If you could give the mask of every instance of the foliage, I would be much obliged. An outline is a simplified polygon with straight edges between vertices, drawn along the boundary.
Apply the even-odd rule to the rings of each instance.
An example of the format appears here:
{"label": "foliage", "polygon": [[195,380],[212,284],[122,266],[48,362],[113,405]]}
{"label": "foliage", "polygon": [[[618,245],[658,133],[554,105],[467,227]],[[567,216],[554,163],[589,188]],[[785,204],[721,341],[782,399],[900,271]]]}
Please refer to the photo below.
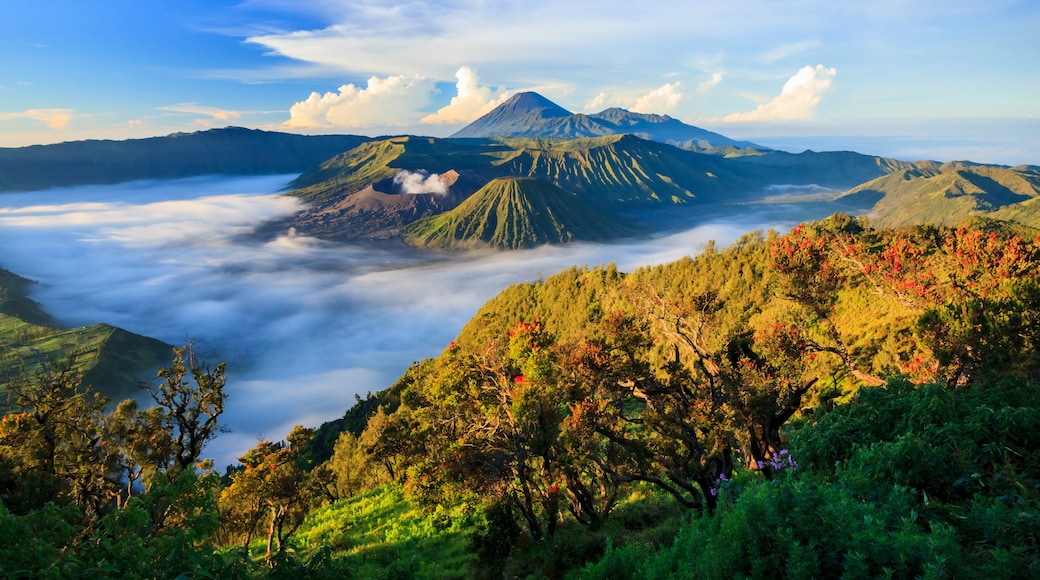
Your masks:
{"label": "foliage", "polygon": [[614,266],[570,269],[545,280],[515,286],[488,303],[439,357],[415,363],[389,391],[370,396],[323,436],[329,459],[317,455],[314,430],[297,427],[282,442],[260,441],[222,481],[200,461],[202,446],[218,433],[224,401],[224,365],[209,369],[185,346],[151,390],[159,406],[142,410],[129,401],[108,410],[72,369],[15,385],[17,410],[0,421],[0,561],[17,575],[61,577],[85,575],[380,577],[835,577],[1004,577],[1040,575],[1040,398],[1037,346],[1040,242],[997,229],[926,227],[871,231],[862,221],[839,215],[783,235],[752,233],[724,251],[709,245],[698,257],[622,275]]}

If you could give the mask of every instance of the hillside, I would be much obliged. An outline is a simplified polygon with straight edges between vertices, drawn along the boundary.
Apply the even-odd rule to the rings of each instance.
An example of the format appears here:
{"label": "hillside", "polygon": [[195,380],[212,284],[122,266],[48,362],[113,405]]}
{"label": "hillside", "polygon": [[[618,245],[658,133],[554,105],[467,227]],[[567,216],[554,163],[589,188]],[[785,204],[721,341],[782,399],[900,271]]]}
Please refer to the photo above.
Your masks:
{"label": "hillside", "polygon": [[982,165],[959,162],[943,164],[924,162],[863,184],[850,190],[845,196],[877,200],[869,214],[872,222],[883,227],[894,227],[922,223],[953,225],[974,217],[1013,221],[1034,228],[1040,228],[1040,168],[1032,166],[1006,167]]}
{"label": "hillside", "polygon": [[697,149],[708,149],[723,147],[763,149],[753,143],[735,140],[698,127],[687,125],[676,119],[663,115],[634,113],[620,108],[610,108],[592,115],[573,114],[537,93],[525,92],[516,94],[494,109],[453,134],[451,138],[542,137],[569,139],[630,134],[649,140]]}
{"label": "hillside", "polygon": [[306,171],[338,153],[356,146],[369,138],[349,135],[309,136],[228,127],[190,133],[176,133],[161,137],[118,141],[106,140],[91,140],[13,148],[0,148],[0,191],[33,190],[75,185],[96,184],[109,184],[142,179],[164,179],[216,174],[229,175],[257,175],[291,173]]}
{"label": "hillside", "polygon": [[[368,428],[342,436],[328,464],[340,483],[364,474],[396,473],[391,484],[371,483],[307,517],[297,546],[314,550],[320,537],[342,547],[340,563],[392,575],[403,557],[412,573],[433,574],[438,552],[457,555],[464,540],[471,556],[458,576],[655,578],[695,569],[698,577],[769,577],[834,576],[849,567],[910,578],[936,567],[953,576],[1005,575],[1016,569],[1040,570],[1033,543],[1036,508],[1037,377],[1036,271],[1040,250],[1034,241],[969,227],[872,230],[843,215],[780,234],[748,234],[732,247],[627,274],[610,267],[569,269],[546,279],[510,287],[485,305],[438,357],[415,364],[392,389],[403,405],[377,410],[370,396]],[[408,524],[423,506],[440,527]],[[479,503],[484,508],[468,518],[465,509]],[[988,458],[999,443],[1001,463]]]}
{"label": "hillside", "polygon": [[469,249],[483,247],[502,249],[521,249],[546,244],[557,244],[580,240],[599,240],[622,235],[635,229],[595,208],[556,186],[540,179],[507,177],[492,180],[454,209],[441,215],[424,218],[402,228],[405,243],[421,247],[448,249]]}
{"label": "hillside", "polygon": [[23,372],[30,378],[46,371],[58,371],[66,368],[84,374],[84,384],[90,384],[100,392],[113,398],[129,396],[135,393],[140,382],[169,359],[172,347],[160,341],[145,337],[105,324],[65,329],[28,296],[28,290],[33,283],[5,270],[0,270],[0,392],[4,392],[9,381]]}
{"label": "hillside", "polygon": [[[370,141],[332,158],[296,179],[291,194],[312,203],[305,211],[274,226],[281,230],[291,226],[302,233],[335,240],[396,237],[408,223],[450,211],[494,179],[505,177],[538,179],[573,194],[577,199],[613,217],[616,226],[622,213],[630,217],[651,210],[721,202],[726,203],[764,199],[789,186],[816,186],[826,189],[846,188],[904,168],[913,168],[914,164],[851,152],[805,153],[760,152],[728,157],[691,151],[629,135],[609,135],[591,138],[563,139],[540,137],[485,139],[443,139],[406,136]],[[600,236],[605,239],[627,235],[631,230],[613,229]],[[430,191],[403,186],[418,178]]]}
{"label": "hillside", "polygon": [[[335,425],[344,430],[328,449],[336,428],[293,428],[282,441],[261,440],[222,475],[195,466],[200,446],[176,464],[184,440],[205,442],[219,409],[196,413],[195,404],[222,403],[223,367],[181,385],[170,406],[139,412],[129,403],[106,417],[81,394],[45,397],[0,420],[0,561],[19,578],[45,576],[55,568],[75,577],[113,570],[136,577],[511,578],[1035,577],[1040,570],[1035,523],[1040,520],[1040,377],[1039,241],[970,226],[868,229],[862,221],[840,214],[787,232],[749,233],[724,250],[710,245],[697,256],[624,274],[612,266],[572,268],[541,280],[512,286],[487,303],[438,356],[415,363],[386,391],[362,400]],[[558,196],[549,185],[502,183]],[[141,485],[127,488],[126,473]]]}

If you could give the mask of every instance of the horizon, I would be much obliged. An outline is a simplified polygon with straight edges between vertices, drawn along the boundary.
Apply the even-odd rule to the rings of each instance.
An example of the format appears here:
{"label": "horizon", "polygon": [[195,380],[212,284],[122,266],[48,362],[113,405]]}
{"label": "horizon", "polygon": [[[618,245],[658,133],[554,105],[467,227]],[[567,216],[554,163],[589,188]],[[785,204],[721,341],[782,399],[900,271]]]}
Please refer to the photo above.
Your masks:
{"label": "horizon", "polygon": [[756,0],[688,6],[665,1],[632,6],[623,3],[491,5],[470,2],[373,5],[362,1],[191,0],[169,7],[116,2],[93,6],[61,0],[56,3],[13,5],[1,26],[0,58],[0,147],[15,147],[92,139],[132,139],[232,126],[299,133],[448,136],[517,92],[535,91],[572,112],[595,113],[611,107],[664,115],[737,139],[779,143],[793,140],[814,149],[849,138],[865,138],[875,149],[864,153],[1007,164],[1040,164],[1040,80],[1033,57],[1039,50],[1040,4],[1016,0],[987,3],[930,0],[873,2],[868,6],[835,5],[823,0],[806,0],[791,6]]}

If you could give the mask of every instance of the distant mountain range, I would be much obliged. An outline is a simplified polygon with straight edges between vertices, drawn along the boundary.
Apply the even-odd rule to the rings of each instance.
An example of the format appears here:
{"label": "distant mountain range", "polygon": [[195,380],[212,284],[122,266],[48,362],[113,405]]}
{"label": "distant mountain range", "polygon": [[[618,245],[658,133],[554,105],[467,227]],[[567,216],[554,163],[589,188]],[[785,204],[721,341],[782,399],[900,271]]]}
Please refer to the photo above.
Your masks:
{"label": "distant mountain range", "polygon": [[[276,227],[334,240],[399,237],[415,245],[458,248],[488,246],[506,249],[538,244],[626,236],[642,227],[631,223],[632,217],[652,209],[750,201],[762,198],[774,184],[815,185],[841,190],[913,164],[847,152],[793,154],[769,151],[734,157],[687,150],[630,135],[612,135],[593,138],[565,139],[546,138],[448,139],[401,137],[371,141],[333,158],[295,180],[291,194],[311,203],[308,208]],[[557,235],[530,235],[533,229],[507,237],[486,235],[497,229],[501,216],[485,211],[491,202],[463,203],[493,181],[505,178],[527,179],[553,186],[596,214],[597,228],[577,227],[577,222],[563,220],[548,227],[564,229]],[[534,206],[535,200],[549,200],[550,196],[538,195],[510,208],[508,221],[539,223],[551,208]],[[406,191],[402,184],[418,175],[440,187]],[[534,183],[511,182],[525,192]],[[447,230],[458,237],[452,244],[444,239]],[[431,219],[450,211],[451,218]],[[422,225],[408,226],[423,219]]]}
{"label": "distant mountain range", "polygon": [[862,184],[850,190],[845,199],[859,198],[873,202],[873,209],[870,214],[871,223],[879,227],[896,227],[922,223],[953,226],[972,218],[984,218],[1014,222],[1034,228],[1040,228],[1040,167],[1032,166],[1006,167],[959,162],[941,164],[933,162],[920,162],[912,166]]}
{"label": "distant mountain range", "polygon": [[400,238],[422,247],[461,248],[485,246],[505,248],[627,235],[644,227],[633,223],[645,210],[760,200],[790,186],[814,186],[862,207],[875,206],[870,216],[883,226],[927,221],[945,223],[979,216],[1040,226],[1037,166],[1008,167],[967,163],[909,162],[846,151],[790,153],[765,149],[659,115],[640,114],[614,108],[591,115],[573,114],[535,92],[518,93],[450,138],[412,137],[306,136],[231,128],[129,141],[88,141],[0,150],[0,191],[213,174],[246,175],[300,172],[289,193],[308,202],[308,207],[293,217],[266,225],[267,234],[293,227],[298,233],[334,240]]}
{"label": "distant mountain range", "polygon": [[620,108],[610,108],[593,115],[574,114],[534,92],[523,92],[515,95],[491,111],[452,135],[451,138],[542,137],[569,139],[625,134],[691,149],[737,148],[765,149],[751,142],[734,140],[717,133],[685,124],[678,120],[664,115],[634,113]]}
{"label": "distant mountain range", "polygon": [[74,185],[119,183],[132,180],[181,178],[203,175],[260,175],[304,172],[334,155],[369,140],[365,137],[348,135],[310,136],[229,127],[191,133],[177,133],[162,137],[119,141],[93,140],[14,148],[0,148],[0,191],[34,190]]}

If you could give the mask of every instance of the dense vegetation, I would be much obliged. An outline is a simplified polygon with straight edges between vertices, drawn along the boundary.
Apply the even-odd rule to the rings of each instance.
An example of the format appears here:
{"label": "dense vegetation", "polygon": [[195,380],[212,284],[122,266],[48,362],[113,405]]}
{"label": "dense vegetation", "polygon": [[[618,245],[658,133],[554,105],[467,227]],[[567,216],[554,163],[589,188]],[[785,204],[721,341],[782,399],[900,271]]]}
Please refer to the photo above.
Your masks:
{"label": "dense vegetation", "polygon": [[[877,230],[838,214],[782,235],[751,233],[726,250],[708,246],[695,258],[625,274],[612,267],[574,268],[542,281],[511,287],[486,304],[439,357],[417,363],[393,386],[362,401],[339,422],[316,431],[297,427],[283,442],[262,441],[221,479],[200,465],[201,444],[217,433],[224,369],[206,369],[181,349],[152,392],[158,406],[140,412],[129,402],[109,412],[67,374],[26,381],[17,390],[20,410],[0,423],[0,561],[7,576],[148,575],[423,577],[1003,577],[1040,575],[1040,389],[1040,280],[1040,239],[1025,239],[1001,223]],[[76,409],[74,423],[55,419],[65,409]]]}

